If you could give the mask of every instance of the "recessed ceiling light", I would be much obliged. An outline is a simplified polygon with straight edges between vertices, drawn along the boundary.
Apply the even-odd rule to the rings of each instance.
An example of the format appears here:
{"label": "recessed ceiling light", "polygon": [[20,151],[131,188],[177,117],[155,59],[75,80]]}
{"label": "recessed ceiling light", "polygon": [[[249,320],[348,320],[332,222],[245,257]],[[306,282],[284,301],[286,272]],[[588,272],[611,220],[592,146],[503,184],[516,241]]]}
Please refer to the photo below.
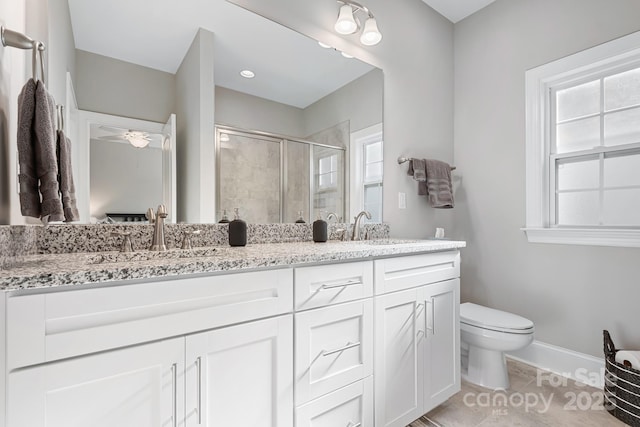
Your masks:
{"label": "recessed ceiling light", "polygon": [[255,77],[255,73],[250,70],[242,70],[240,73],[241,76],[245,78],[250,79]]}
{"label": "recessed ceiling light", "polygon": [[354,57],[344,52],[341,52],[342,56],[346,58],[351,59]]}
{"label": "recessed ceiling light", "polygon": [[331,46],[320,41],[318,41],[318,44],[323,48],[331,48]]}

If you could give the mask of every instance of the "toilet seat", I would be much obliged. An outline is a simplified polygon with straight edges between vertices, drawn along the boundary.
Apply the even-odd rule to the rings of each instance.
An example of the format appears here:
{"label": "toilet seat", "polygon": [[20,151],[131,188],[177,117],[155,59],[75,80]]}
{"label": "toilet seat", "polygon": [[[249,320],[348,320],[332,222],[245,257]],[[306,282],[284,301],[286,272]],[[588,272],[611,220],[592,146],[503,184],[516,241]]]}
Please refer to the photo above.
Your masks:
{"label": "toilet seat", "polygon": [[528,334],[533,333],[534,325],[532,321],[520,316],[471,303],[464,303],[460,305],[460,322],[467,325],[483,329],[506,333],[517,334]]}

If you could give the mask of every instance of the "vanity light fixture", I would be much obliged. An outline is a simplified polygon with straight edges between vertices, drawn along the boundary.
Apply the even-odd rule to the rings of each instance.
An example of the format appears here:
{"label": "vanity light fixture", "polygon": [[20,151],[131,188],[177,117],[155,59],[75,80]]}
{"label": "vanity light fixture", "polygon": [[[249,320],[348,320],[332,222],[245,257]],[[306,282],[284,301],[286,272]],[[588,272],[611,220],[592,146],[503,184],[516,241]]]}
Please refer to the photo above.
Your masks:
{"label": "vanity light fixture", "polygon": [[251,79],[255,77],[255,73],[253,71],[249,70],[242,70],[240,73],[241,76],[248,79]]}
{"label": "vanity light fixture", "polygon": [[367,18],[359,41],[366,46],[372,46],[377,44],[382,40],[382,35],[378,29],[377,22],[372,12],[366,7],[360,4],[350,0],[337,0],[341,5],[338,17],[334,27],[336,31],[340,34],[346,35],[353,34],[361,28],[360,20],[357,18],[356,13],[361,11],[367,14]]}
{"label": "vanity light fixture", "polygon": [[129,131],[124,134],[124,138],[133,146],[137,148],[143,148],[147,146],[150,142],[150,138],[148,136],[146,132],[133,131]]}
{"label": "vanity light fixture", "polygon": [[348,59],[350,59],[354,58],[353,56],[348,54],[344,52],[340,52],[342,56]]}
{"label": "vanity light fixture", "polygon": [[323,48],[327,49],[331,48],[331,46],[320,41],[318,41],[318,44]]}

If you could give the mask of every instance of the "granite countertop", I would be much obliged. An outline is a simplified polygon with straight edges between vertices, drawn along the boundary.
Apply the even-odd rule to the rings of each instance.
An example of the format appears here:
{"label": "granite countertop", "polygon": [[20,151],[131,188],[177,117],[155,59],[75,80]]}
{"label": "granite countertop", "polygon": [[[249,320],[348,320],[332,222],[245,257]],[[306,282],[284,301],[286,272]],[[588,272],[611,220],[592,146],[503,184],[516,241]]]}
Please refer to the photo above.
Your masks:
{"label": "granite countertop", "polygon": [[113,282],[135,279],[149,279],[189,274],[210,273],[272,267],[281,267],[399,255],[433,252],[458,249],[466,246],[466,242],[441,240],[409,240],[389,239],[358,242],[344,242],[332,241],[325,243],[302,242],[253,244],[245,247],[221,247],[195,248],[189,252],[176,249],[166,252],[138,252],[121,254],[117,252],[60,254],[33,255],[21,257],[6,269],[0,271],[0,291],[6,292],[27,289],[38,289],[96,283]]}

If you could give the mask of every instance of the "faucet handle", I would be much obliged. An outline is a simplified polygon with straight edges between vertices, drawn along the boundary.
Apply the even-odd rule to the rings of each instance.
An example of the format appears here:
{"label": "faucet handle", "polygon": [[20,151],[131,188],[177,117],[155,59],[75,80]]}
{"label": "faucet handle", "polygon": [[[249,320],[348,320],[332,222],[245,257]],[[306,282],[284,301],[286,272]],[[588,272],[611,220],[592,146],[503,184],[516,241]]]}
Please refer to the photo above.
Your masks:
{"label": "faucet handle", "polygon": [[187,230],[184,233],[183,240],[181,248],[187,250],[192,249],[191,240],[191,236],[194,235],[199,235],[201,232],[201,230],[195,230],[191,231]]}
{"label": "faucet handle", "polygon": [[122,243],[120,248],[120,252],[133,252],[133,249],[131,239],[131,232],[120,232],[112,231],[109,236],[113,237],[122,236],[123,238]]}
{"label": "faucet handle", "polygon": [[347,230],[343,228],[340,228],[335,230],[335,232],[339,234],[338,240],[345,241],[346,239],[347,234]]}
{"label": "faucet handle", "polygon": [[154,224],[155,220],[155,214],[153,208],[148,208],[148,209],[145,215],[149,223],[150,224]]}

